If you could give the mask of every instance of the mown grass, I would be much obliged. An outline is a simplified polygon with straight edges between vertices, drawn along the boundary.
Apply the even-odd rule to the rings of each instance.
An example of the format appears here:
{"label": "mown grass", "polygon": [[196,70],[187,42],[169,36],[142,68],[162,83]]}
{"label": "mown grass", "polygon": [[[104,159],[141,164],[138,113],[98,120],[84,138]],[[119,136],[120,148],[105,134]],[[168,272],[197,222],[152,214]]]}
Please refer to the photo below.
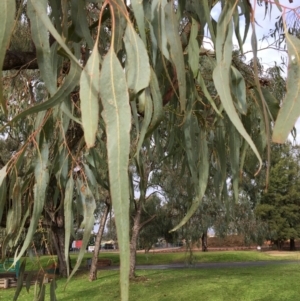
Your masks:
{"label": "mown grass", "polygon": [[[179,301],[194,300],[217,301],[282,301],[299,300],[300,290],[299,282],[300,272],[300,265],[288,263],[261,267],[233,268],[205,269],[161,270],[142,270],[137,272],[140,277],[139,281],[131,282],[130,287],[130,301],[138,301],[142,300],[153,301]],[[58,279],[57,298],[58,301],[87,300],[93,301],[104,300],[120,300],[119,295],[119,273],[115,271],[106,271],[102,270],[98,272],[98,279],[93,282],[88,282],[88,272],[81,272],[72,279],[64,291],[65,279]],[[0,300],[12,300],[14,293],[14,289],[0,290]],[[23,289],[18,300],[32,301],[34,288],[32,287],[29,294]],[[49,300],[49,283],[46,289],[46,300]]]}
{"label": "mown grass", "polygon": [[[282,256],[273,256],[268,252],[246,251],[219,251],[215,252],[193,252],[193,263],[220,262],[230,262],[253,261],[258,261],[281,260],[300,260],[300,252],[296,252],[282,253],[288,255]],[[151,252],[147,253],[137,253],[137,265],[157,265],[162,264],[183,263],[187,262],[189,258],[189,252],[160,253],[156,253]],[[118,253],[108,252],[104,252],[99,255],[100,258],[107,258],[111,259],[114,265],[119,265],[119,257]],[[90,254],[86,254],[85,257],[87,258],[93,256]]]}
{"label": "mown grass", "polygon": [[[193,252],[193,263],[223,262],[259,261],[280,260],[300,260],[300,252],[281,253],[287,255],[279,256],[274,256],[267,252],[247,251],[220,251],[216,252]],[[178,263],[186,263],[189,258],[189,254],[185,252],[163,253],[156,253],[151,252],[147,253],[137,253],[137,265],[154,265]],[[38,270],[41,268],[47,268],[56,261],[56,256],[42,256],[38,258],[36,257],[27,258],[26,270]],[[119,265],[119,254],[116,252],[101,252],[98,258],[106,258],[111,259],[113,265]],[[84,268],[86,265],[86,259],[92,257],[92,253],[86,253],[80,267]],[[77,255],[72,253],[71,258],[72,265],[74,266],[76,261]]]}
{"label": "mown grass", "polygon": [[[193,252],[193,262],[196,263],[221,262],[230,262],[253,261],[258,261],[281,260],[300,260],[300,252],[292,252],[285,256],[279,256],[281,257],[273,256],[269,252],[246,251],[219,251],[215,252]],[[149,254],[141,253],[137,253],[137,264],[162,264],[183,263],[187,261],[189,257],[189,254],[184,252],[180,252],[176,253],[147,253]],[[115,262],[117,261],[115,258]]]}

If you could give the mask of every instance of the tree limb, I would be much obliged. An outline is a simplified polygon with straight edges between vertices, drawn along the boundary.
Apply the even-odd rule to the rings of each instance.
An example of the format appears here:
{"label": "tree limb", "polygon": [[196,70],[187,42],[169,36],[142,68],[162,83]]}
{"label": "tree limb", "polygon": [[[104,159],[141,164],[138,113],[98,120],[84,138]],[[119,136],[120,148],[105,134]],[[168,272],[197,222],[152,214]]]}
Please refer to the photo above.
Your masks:
{"label": "tree limb", "polygon": [[17,51],[7,50],[4,60],[2,70],[4,71],[11,70],[16,69],[14,70],[27,69],[39,69],[37,62],[36,56],[36,52],[29,52]]}
{"label": "tree limb", "polygon": [[139,230],[140,230],[147,224],[154,219],[157,215],[156,214],[150,217],[150,218],[139,225]]}

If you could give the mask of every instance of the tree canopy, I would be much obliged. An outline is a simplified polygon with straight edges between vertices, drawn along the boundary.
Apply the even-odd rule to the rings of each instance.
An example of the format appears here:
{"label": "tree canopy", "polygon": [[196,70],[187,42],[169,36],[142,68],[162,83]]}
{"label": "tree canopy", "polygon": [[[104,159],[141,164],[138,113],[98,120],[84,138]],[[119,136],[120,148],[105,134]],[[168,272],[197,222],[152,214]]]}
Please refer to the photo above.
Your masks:
{"label": "tree canopy", "polygon": [[[53,231],[64,231],[57,246],[60,251],[60,262],[66,262],[66,273],[72,277],[81,262],[84,250],[80,252],[76,265],[71,273],[67,258],[73,223],[73,208],[82,213],[81,227],[85,228],[83,242],[87,245],[94,222],[95,201],[100,199],[98,185],[109,191],[114,212],[121,258],[120,279],[122,300],[128,300],[129,272],[129,214],[131,191],[130,184],[131,166],[135,166],[140,176],[149,168],[145,155],[150,158],[154,148],[160,161],[173,168],[188,170],[191,193],[189,208],[182,221],[173,230],[185,224],[197,209],[205,193],[208,181],[213,177],[217,200],[225,197],[227,192],[226,179],[231,178],[235,197],[238,198],[239,177],[243,170],[246,154],[250,152],[255,156],[250,168],[254,174],[260,171],[265,150],[269,155],[271,134],[275,142],[284,142],[300,114],[299,86],[300,43],[294,31],[284,30],[289,58],[287,89],[283,99],[267,87],[274,86],[277,78],[261,74],[257,57],[257,43],[254,5],[247,0],[196,1],[190,0],[169,1],[165,0],[140,1],[106,0],[89,1],[81,0],[62,1],[58,0],[1,0],[0,5],[0,16],[3,23],[0,30],[0,65],[4,73],[0,88],[2,133],[17,142],[18,147],[0,171],[0,219],[5,219],[6,237],[2,246],[3,257],[7,247],[15,245],[24,226],[28,228],[24,243],[15,255],[15,261],[21,258],[30,243],[42,213]],[[253,52],[252,66],[243,63],[243,44],[250,33]],[[221,10],[218,21],[211,16],[211,10],[218,4]],[[211,41],[213,50],[205,49],[203,41],[206,34]],[[23,47],[17,43],[22,32],[26,41]],[[238,51],[234,51],[233,38],[238,40]],[[265,1],[270,12],[274,2]],[[240,24],[242,17],[246,21],[243,29]],[[281,9],[280,1],[275,1],[277,9]]]}
{"label": "tree canopy", "polygon": [[270,176],[270,183],[268,191],[262,193],[259,203],[255,209],[257,216],[268,223],[268,229],[266,238],[276,242],[279,244],[282,241],[289,239],[291,242],[291,249],[295,248],[293,241],[300,236],[300,219],[299,210],[300,200],[299,187],[300,183],[299,170],[299,147],[288,144],[273,146],[271,157],[272,161]]}

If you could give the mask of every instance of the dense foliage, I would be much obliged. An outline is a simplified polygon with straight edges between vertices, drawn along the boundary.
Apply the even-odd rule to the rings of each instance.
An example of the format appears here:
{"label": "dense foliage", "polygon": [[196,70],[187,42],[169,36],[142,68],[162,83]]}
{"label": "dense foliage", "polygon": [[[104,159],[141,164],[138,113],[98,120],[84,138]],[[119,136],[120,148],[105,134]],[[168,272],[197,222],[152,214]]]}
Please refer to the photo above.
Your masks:
{"label": "dense foliage", "polygon": [[276,146],[272,147],[270,181],[268,190],[263,192],[259,203],[256,207],[256,215],[268,223],[267,237],[266,238],[278,243],[279,248],[282,241],[289,239],[291,243],[290,248],[295,249],[294,240],[300,237],[300,195],[299,188],[300,182],[299,153],[299,147],[289,143],[281,146]]}

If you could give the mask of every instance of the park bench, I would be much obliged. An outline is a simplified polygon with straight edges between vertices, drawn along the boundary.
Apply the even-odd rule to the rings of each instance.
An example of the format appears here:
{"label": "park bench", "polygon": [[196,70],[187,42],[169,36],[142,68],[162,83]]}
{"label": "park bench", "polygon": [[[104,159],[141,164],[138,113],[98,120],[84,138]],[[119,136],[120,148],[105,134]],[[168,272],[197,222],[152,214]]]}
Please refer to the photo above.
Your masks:
{"label": "park bench", "polygon": [[14,259],[4,259],[6,260],[2,263],[0,263],[0,275],[1,277],[1,273],[14,272],[15,272],[16,277],[17,279],[19,275],[20,265],[20,261],[16,261],[18,262],[13,266]]}
{"label": "park bench", "polygon": [[[54,279],[56,275],[52,274],[44,273],[29,273],[25,272],[23,278],[23,286],[26,286],[29,282],[31,285],[35,285],[37,283],[41,283],[41,282],[45,284],[50,282]],[[15,287],[17,287],[18,283],[18,279],[17,279],[10,273],[2,273],[4,274],[0,274],[0,289],[5,289]],[[2,300],[1,298],[0,296],[0,300]]]}

